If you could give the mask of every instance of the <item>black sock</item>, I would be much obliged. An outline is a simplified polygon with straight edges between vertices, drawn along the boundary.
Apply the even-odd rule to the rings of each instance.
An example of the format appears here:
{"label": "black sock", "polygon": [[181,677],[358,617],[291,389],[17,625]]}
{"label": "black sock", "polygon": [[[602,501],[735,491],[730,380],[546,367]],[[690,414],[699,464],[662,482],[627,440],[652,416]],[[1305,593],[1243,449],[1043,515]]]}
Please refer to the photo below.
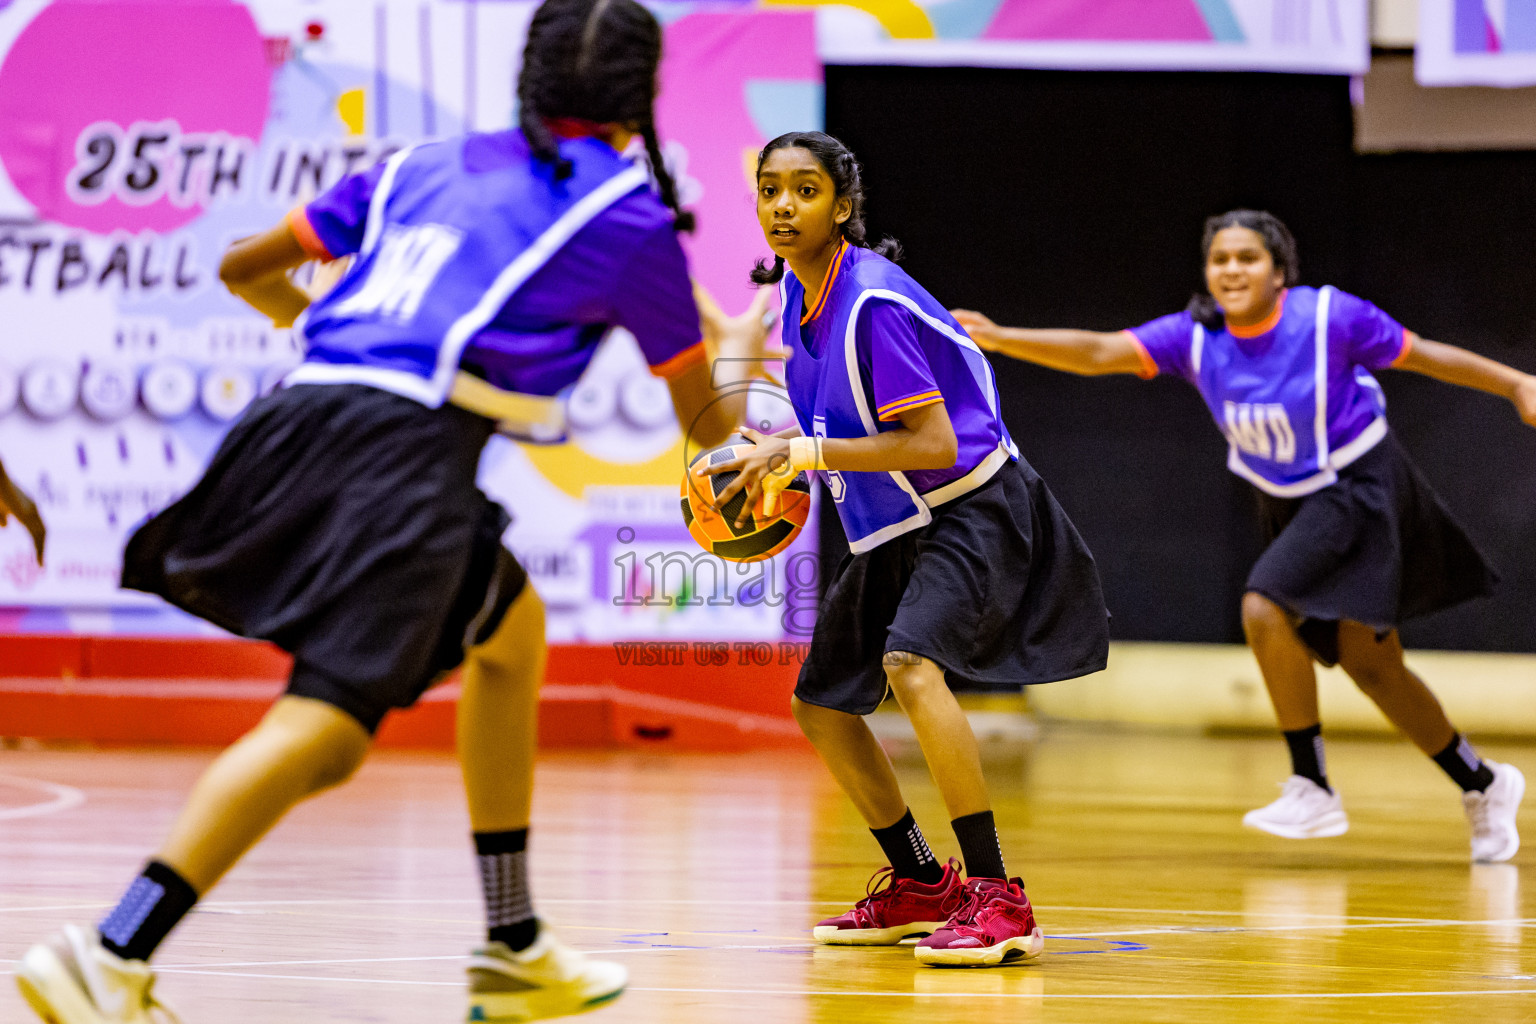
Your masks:
{"label": "black sock", "polygon": [[1454,734],[1447,746],[1432,758],[1463,791],[1485,791],[1494,781],[1493,772],[1459,732]]}
{"label": "black sock", "polygon": [[1309,779],[1318,785],[1332,792],[1326,777],[1321,728],[1319,724],[1304,729],[1284,731],[1283,735],[1289,748],[1292,764],[1292,773]]}
{"label": "black sock", "polygon": [[526,853],[528,829],[521,829],[503,832],[473,834],[483,887],[489,941],[504,943],[515,952],[532,946],[538,935],[538,922],[533,912],[527,877]]}
{"label": "black sock", "polygon": [[964,863],[968,877],[1007,879],[993,812],[985,811],[953,819],[952,825],[960,846]]}
{"label": "black sock", "polygon": [[98,925],[104,947],[124,959],[147,960],[199,899],[195,889],[172,868],[157,860],[151,860],[130,886],[118,904]]}
{"label": "black sock", "polygon": [[929,847],[909,808],[902,818],[891,826],[871,830],[895,872],[896,877],[910,879],[926,884],[935,884],[943,878],[944,871]]}

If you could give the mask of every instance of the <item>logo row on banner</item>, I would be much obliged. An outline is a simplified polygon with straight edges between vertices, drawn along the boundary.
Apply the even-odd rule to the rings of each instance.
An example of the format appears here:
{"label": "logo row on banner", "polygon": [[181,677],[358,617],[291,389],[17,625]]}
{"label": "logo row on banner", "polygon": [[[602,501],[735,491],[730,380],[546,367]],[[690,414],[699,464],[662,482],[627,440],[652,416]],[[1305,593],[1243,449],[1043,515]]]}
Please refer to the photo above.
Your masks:
{"label": "logo row on banner", "polygon": [[[86,361],[81,364],[43,358],[19,370],[0,362],[0,419],[19,410],[44,423],[58,420],[79,408],[99,423],[116,423],[141,408],[157,421],[174,422],[198,409],[216,423],[229,423],[239,416],[254,399],[277,388],[293,364],[255,368],[230,363],[199,369],[179,359],[163,359],[139,368],[119,362]],[[644,431],[676,428],[670,392],[663,379],[641,372],[618,379],[596,375],[583,379],[567,396],[567,420],[577,430],[591,430],[620,425]]]}
{"label": "logo row on banner", "polygon": [[20,409],[41,422],[57,421],[78,407],[98,422],[111,423],[124,419],[140,406],[154,418],[164,422],[176,421],[198,409],[217,423],[227,423],[238,417],[257,396],[275,388],[289,367],[272,367],[260,372],[238,365],[213,366],[200,372],[183,361],[166,359],[139,369],[125,364],[95,362],[71,363],[60,360],[38,360],[19,371],[0,363],[0,418]]}

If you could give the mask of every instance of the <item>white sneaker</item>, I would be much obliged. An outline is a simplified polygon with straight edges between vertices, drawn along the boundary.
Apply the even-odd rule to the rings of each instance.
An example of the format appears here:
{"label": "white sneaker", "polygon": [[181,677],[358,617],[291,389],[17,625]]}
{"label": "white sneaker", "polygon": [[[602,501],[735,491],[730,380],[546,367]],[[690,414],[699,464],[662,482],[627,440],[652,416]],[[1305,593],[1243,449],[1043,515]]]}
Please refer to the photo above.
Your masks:
{"label": "white sneaker", "polygon": [[1522,772],[1514,766],[1485,759],[1484,763],[1493,771],[1494,781],[1484,792],[1471,791],[1463,794],[1464,809],[1472,829],[1471,850],[1473,862],[1498,863],[1511,859],[1519,849],[1520,842],[1516,824],[1516,815],[1525,791],[1525,780]]}
{"label": "white sneaker", "polygon": [[1249,812],[1242,818],[1245,826],[1285,838],[1302,839],[1340,836],[1348,831],[1348,821],[1339,795],[1302,776],[1293,775],[1284,783],[1281,797],[1269,805]]}
{"label": "white sneaker", "polygon": [[542,924],[538,938],[530,948],[515,952],[498,941],[474,952],[469,967],[469,1022],[519,1022],[586,1012],[611,1002],[621,994],[627,982],[627,970],[619,964],[591,959],[561,942]]}
{"label": "white sneaker", "polygon": [[16,981],[25,1000],[47,1024],[155,1024],[157,1019],[174,1023],[180,1019],[153,995],[154,974],[144,961],[122,959],[102,946],[96,928],[65,925],[62,932],[28,949],[17,969]]}

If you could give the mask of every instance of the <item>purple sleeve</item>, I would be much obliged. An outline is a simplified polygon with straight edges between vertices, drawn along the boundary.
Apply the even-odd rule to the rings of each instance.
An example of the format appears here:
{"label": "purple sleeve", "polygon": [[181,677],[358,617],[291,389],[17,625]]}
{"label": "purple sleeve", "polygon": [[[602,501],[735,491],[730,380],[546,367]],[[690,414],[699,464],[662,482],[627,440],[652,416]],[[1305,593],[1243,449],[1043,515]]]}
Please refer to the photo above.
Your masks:
{"label": "purple sleeve", "polygon": [[646,234],[615,283],[611,298],[614,322],[633,333],[653,373],[669,378],[704,358],[700,320],[684,253],[669,219]]}
{"label": "purple sleeve", "polygon": [[944,401],[921,343],[917,320],[908,308],[893,302],[874,300],[866,302],[860,315],[856,338],[861,345],[867,345],[871,379],[877,418],[882,421],[896,421],[903,412]]}
{"label": "purple sleeve", "polygon": [[1194,323],[1188,312],[1182,312],[1164,316],[1126,331],[1142,349],[1144,372],[1140,375],[1149,379],[1161,373],[1172,374],[1192,381],[1194,377],[1191,354]]}
{"label": "purple sleeve", "polygon": [[[347,176],[303,208],[303,223],[292,221],[296,235],[309,253],[322,258],[335,258],[359,252],[364,237],[369,207],[385,168],[382,162],[363,172]],[[306,238],[303,228],[306,223],[312,237]],[[324,251],[316,251],[316,244]]]}
{"label": "purple sleeve", "polygon": [[1334,291],[1329,315],[1330,339],[1340,344],[1349,362],[1374,371],[1390,367],[1407,353],[1409,346],[1408,336],[1403,326],[1371,303],[1347,293]]}

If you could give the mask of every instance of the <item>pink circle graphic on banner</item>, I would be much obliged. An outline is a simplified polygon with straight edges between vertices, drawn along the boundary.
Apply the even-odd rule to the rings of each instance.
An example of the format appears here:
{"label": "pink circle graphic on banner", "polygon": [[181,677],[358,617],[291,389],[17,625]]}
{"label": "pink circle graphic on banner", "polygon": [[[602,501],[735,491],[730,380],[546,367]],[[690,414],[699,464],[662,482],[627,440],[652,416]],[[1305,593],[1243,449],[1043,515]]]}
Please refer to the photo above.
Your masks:
{"label": "pink circle graphic on banner", "polygon": [[255,188],[255,148],[267,119],[270,75],[260,34],[249,11],[231,0],[55,0],[26,25],[0,64],[0,160],[14,185],[44,219],[103,234],[116,230],[170,230],[196,218],[210,198]]}

